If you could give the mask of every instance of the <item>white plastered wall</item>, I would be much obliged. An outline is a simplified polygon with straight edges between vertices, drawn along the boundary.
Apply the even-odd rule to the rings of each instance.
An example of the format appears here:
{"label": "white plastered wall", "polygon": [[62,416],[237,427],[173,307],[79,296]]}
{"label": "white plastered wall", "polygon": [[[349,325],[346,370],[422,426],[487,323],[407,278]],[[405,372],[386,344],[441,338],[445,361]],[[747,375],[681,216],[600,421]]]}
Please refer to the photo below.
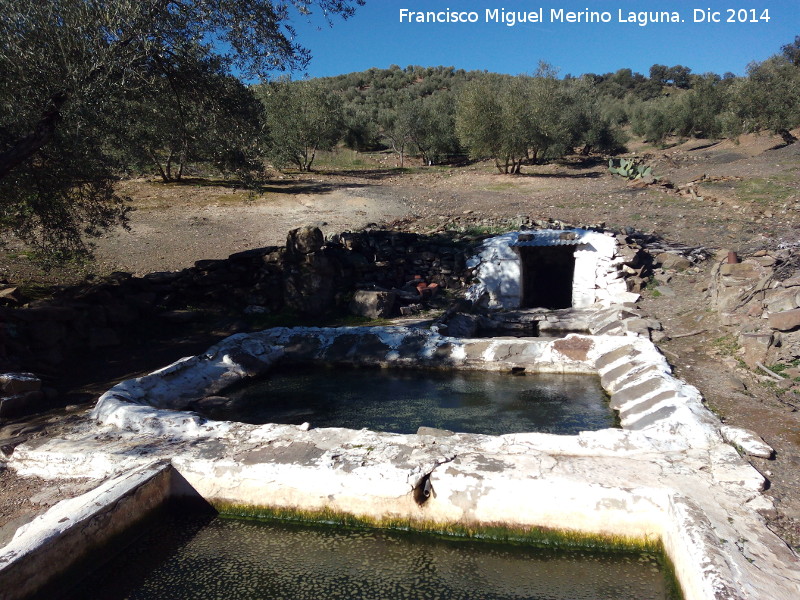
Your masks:
{"label": "white plastered wall", "polygon": [[[575,264],[573,277],[572,304],[574,308],[584,308],[595,304],[609,305],[632,301],[639,297],[628,292],[621,268],[624,259],[617,255],[617,239],[611,235],[579,229],[566,230],[578,234],[578,242],[575,246]],[[487,239],[482,246],[479,253],[467,261],[467,266],[475,269],[478,282],[468,289],[467,297],[476,302],[485,302],[489,308],[502,309],[520,308],[522,297],[521,277],[522,273],[521,259],[516,245],[521,234],[564,233],[563,231],[544,230],[540,232],[512,232]]]}

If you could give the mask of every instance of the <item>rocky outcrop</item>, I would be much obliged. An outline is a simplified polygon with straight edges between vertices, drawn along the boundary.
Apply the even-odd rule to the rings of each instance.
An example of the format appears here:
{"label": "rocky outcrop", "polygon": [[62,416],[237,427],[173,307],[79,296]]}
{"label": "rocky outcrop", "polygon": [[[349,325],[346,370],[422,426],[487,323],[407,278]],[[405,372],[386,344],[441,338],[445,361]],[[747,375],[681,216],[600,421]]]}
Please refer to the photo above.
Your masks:
{"label": "rocky outcrop", "polygon": [[[712,269],[708,294],[713,307],[719,311],[722,324],[735,327],[735,334],[740,347],[739,356],[750,369],[757,369],[761,365],[781,363],[788,366],[795,364],[800,357],[800,277],[797,270],[800,259],[797,248],[785,248],[769,252],[762,250],[740,258],[726,250],[720,252]],[[791,380],[787,377],[787,386],[791,388]]]}

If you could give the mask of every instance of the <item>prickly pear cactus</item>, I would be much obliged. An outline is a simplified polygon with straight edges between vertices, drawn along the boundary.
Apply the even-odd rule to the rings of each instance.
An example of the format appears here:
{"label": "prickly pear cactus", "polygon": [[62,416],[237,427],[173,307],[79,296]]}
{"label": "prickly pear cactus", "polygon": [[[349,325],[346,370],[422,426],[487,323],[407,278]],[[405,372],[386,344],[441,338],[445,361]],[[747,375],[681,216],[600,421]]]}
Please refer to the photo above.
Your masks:
{"label": "prickly pear cactus", "polygon": [[632,159],[621,158],[619,161],[619,166],[615,166],[614,159],[609,159],[609,172],[613,174],[619,175],[627,179],[634,180],[640,179],[644,177],[652,177],[656,180],[658,179],[652,175],[652,167],[642,164],[639,159],[634,158]]}

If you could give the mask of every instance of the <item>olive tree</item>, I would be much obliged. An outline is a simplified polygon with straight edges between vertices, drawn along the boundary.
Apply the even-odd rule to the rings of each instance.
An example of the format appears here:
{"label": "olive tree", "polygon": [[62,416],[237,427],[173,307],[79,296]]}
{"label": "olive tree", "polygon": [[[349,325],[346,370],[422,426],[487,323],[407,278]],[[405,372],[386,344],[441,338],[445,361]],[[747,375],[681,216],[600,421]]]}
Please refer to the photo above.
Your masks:
{"label": "olive tree", "polygon": [[506,174],[519,172],[521,161],[527,156],[529,127],[526,103],[522,93],[524,87],[517,78],[494,75],[487,75],[467,83],[461,90],[456,113],[456,130],[460,143],[467,148],[472,159],[492,158],[498,171]]}
{"label": "olive tree", "polygon": [[772,57],[761,63],[753,63],[748,68],[748,77],[736,80],[732,90],[731,110],[739,130],[730,132],[734,133],[766,130],[780,135],[786,143],[793,143],[797,139],[789,132],[800,125],[800,66],[796,65],[784,48],[784,54]]}
{"label": "olive tree", "polygon": [[334,147],[344,134],[345,128],[343,105],[340,97],[322,87],[318,82],[312,81],[286,82],[282,81],[261,86],[258,94],[265,107],[265,120],[268,133],[268,152],[275,166],[281,168],[290,163],[302,171],[310,171],[318,150],[328,150]]}
{"label": "olive tree", "polygon": [[588,80],[559,80],[551,66],[542,63],[535,75],[514,77],[487,75],[473,80],[464,86],[459,97],[456,113],[456,130],[460,143],[467,148],[473,158],[493,158],[500,173],[509,174],[519,173],[522,164],[556,158],[570,152],[578,145],[588,148],[610,149],[620,144],[613,134],[613,126],[609,119],[603,119],[593,107],[596,96],[593,83]]}
{"label": "olive tree", "polygon": [[[121,120],[136,115],[137,123],[159,127],[168,108],[176,73],[192,74],[195,89],[202,93],[211,79],[234,74],[249,78],[264,77],[276,69],[302,68],[309,59],[309,52],[297,43],[290,19],[294,16],[305,18],[318,9],[328,21],[335,16],[349,17],[361,0],[107,0],[0,0],[0,226],[44,250],[72,254],[86,252],[85,236],[99,235],[104,229],[125,219],[126,209],[114,186],[116,175],[138,149],[138,140],[119,135]],[[136,111],[127,104],[149,95],[155,100],[150,108],[143,103]],[[205,96],[221,100],[217,90]],[[149,120],[147,110],[156,111]],[[213,64],[213,70],[199,68]]]}

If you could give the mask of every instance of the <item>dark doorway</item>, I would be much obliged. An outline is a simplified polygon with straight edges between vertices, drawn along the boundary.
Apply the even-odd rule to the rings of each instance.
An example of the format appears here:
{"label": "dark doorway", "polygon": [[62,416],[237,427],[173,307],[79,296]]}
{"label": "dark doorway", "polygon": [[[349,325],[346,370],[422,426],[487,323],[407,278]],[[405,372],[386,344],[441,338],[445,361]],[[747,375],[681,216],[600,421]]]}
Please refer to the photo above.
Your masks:
{"label": "dark doorway", "polygon": [[553,309],[568,308],[572,306],[572,287],[575,262],[575,246],[566,246],[532,247],[519,247],[521,263],[522,285],[521,308],[544,308]]}

